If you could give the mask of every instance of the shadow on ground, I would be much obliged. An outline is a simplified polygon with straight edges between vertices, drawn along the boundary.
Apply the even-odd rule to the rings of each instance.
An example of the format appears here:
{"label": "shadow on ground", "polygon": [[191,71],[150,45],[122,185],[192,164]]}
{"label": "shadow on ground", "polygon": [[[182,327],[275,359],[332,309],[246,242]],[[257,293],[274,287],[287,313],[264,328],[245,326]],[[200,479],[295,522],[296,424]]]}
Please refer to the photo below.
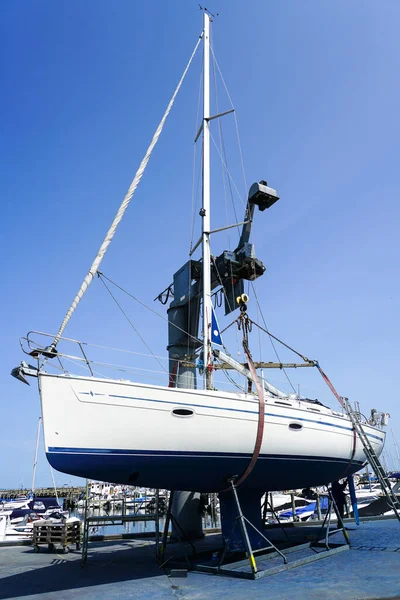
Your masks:
{"label": "shadow on ground", "polygon": [[[87,564],[82,567],[80,552],[67,553],[49,553],[46,548],[37,554],[30,548],[22,549],[18,547],[18,553],[12,548],[6,550],[15,552],[15,560],[7,561],[9,567],[13,574],[2,578],[0,588],[0,599],[19,598],[36,594],[54,593],[62,591],[118,583],[126,581],[152,579],[151,586],[154,592],[155,577],[163,587],[169,587],[169,582],[166,578],[163,569],[160,569],[155,556],[155,546],[147,544],[139,547],[134,543],[127,542],[123,544],[119,543],[102,543],[101,547],[94,544],[89,548],[89,554]],[[152,594],[153,598],[157,598],[157,594]]]}

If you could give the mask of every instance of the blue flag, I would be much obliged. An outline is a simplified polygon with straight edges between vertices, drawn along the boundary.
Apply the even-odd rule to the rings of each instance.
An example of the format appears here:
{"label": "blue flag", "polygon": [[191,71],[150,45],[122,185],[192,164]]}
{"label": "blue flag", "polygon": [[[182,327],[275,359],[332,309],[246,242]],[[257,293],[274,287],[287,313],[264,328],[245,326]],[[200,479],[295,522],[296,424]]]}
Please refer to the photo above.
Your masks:
{"label": "blue flag", "polygon": [[218,345],[223,345],[221,336],[218,324],[215,313],[213,307],[212,310],[211,331],[211,342]]}

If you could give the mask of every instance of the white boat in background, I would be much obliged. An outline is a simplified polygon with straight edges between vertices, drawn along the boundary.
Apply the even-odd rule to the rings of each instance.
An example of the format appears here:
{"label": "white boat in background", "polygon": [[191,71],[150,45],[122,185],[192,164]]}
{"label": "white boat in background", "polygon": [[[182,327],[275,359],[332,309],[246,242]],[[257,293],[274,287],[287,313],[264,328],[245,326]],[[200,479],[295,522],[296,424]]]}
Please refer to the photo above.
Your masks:
{"label": "white boat in background", "polygon": [[17,498],[8,500],[0,500],[0,511],[12,511],[18,509],[29,508],[29,503],[33,500],[33,495],[29,495],[21,494]]}
{"label": "white boat in background", "polygon": [[34,523],[53,523],[57,524],[64,523],[71,523],[79,521],[80,519],[76,517],[70,517],[69,515],[60,513],[54,513],[30,518],[26,518],[23,522],[17,523],[12,523],[9,517],[0,514],[0,543],[18,542],[31,541],[33,536]]}
{"label": "white boat in background", "polygon": [[[192,248],[190,257],[201,242],[203,257],[195,264],[198,272],[188,291],[190,296],[196,286],[202,300],[203,314],[202,341],[198,341],[198,331],[184,334],[192,339],[192,357],[180,355],[170,365],[170,379],[163,386],[95,376],[81,342],[76,342],[83,354],[82,364],[88,366],[88,376],[78,376],[65,372],[51,373],[51,361],[60,361],[68,355],[62,351],[62,343],[71,341],[63,337],[65,326],[95,274],[143,172],[181,83],[182,78],[139,169],[94,262],[60,328],[48,346],[33,346],[32,336],[27,336],[27,353],[39,359],[39,370],[24,363],[12,373],[23,381],[29,375],[37,376],[42,408],[46,454],[51,465],[59,471],[81,477],[153,488],[217,492],[226,488],[228,478],[241,476],[241,487],[250,490],[279,490],[325,485],[358,471],[365,463],[364,449],[348,417],[317,402],[282,392],[265,380],[260,370],[252,369],[251,356],[247,354],[249,368],[212,349],[220,346],[220,334],[213,316],[211,294],[215,281],[214,261],[210,251],[210,121],[232,111],[210,117],[209,90],[209,15],[204,11],[204,110],[199,134],[203,139],[203,204],[200,212],[202,232],[198,245]],[[254,248],[248,240],[255,207],[263,211],[278,200],[277,192],[261,181],[250,188],[245,221],[236,225],[243,225],[242,242],[235,251],[221,255],[226,264],[240,264],[240,278],[251,281],[264,273],[265,267],[255,258]],[[211,379],[211,372],[221,360],[243,375],[242,391],[230,392],[215,389]],[[364,429],[376,455],[380,456],[386,436],[379,420],[364,424]],[[177,370],[189,360],[190,379],[177,381]],[[178,294],[179,271],[175,278],[175,299],[172,310],[178,309],[186,296]],[[246,322],[246,295],[240,293],[237,298],[244,327]],[[193,389],[197,365],[203,373],[204,389]],[[312,360],[299,366],[318,366]],[[171,328],[183,329],[170,321]]]}
{"label": "white boat in background", "polygon": [[0,547],[2,543],[3,543],[27,541],[31,538],[31,533],[22,532],[17,530],[12,524],[11,526],[9,515],[4,513],[0,513]]}
{"label": "white boat in background", "polygon": [[[371,485],[361,486],[355,487],[355,495],[357,503],[357,509],[360,517],[384,516],[394,515],[393,509],[388,502],[380,484],[376,483]],[[314,492],[315,499],[307,500],[301,505],[298,501],[300,497],[294,496],[295,502],[295,512],[297,520],[304,521],[314,521],[319,519],[316,497],[318,495]],[[280,521],[285,522],[293,522],[293,510],[291,506],[291,499],[290,495],[281,495],[277,504],[276,513]],[[319,498],[319,511],[323,519],[326,514],[328,506],[328,496],[326,491],[322,490],[318,492]],[[346,499],[345,518],[354,518],[354,513],[350,493],[346,491]],[[391,481],[391,488],[394,494],[400,496],[400,482],[396,481]],[[336,521],[337,519],[335,512],[332,512],[331,521]],[[284,507],[282,501],[285,497],[289,499]]]}
{"label": "white boat in background", "polygon": [[[360,488],[356,489],[356,494],[358,510],[360,516],[365,517],[382,515],[389,516],[394,514],[393,507],[389,505],[386,496],[379,483],[372,483],[364,486]],[[400,481],[392,480],[390,483],[391,491],[400,499]]]}

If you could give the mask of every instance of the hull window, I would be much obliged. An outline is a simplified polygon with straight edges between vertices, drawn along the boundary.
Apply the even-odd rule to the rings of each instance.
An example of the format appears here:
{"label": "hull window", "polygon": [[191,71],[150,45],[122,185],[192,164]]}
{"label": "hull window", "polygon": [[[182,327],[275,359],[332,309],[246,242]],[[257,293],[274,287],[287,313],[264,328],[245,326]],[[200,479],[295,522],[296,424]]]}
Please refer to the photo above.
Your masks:
{"label": "hull window", "polygon": [[304,427],[301,424],[297,423],[290,423],[288,427],[292,430],[295,431],[299,431]]}
{"label": "hull window", "polygon": [[184,417],[188,417],[193,416],[194,412],[193,410],[189,409],[175,408],[177,409],[173,409],[172,414],[175,416]]}

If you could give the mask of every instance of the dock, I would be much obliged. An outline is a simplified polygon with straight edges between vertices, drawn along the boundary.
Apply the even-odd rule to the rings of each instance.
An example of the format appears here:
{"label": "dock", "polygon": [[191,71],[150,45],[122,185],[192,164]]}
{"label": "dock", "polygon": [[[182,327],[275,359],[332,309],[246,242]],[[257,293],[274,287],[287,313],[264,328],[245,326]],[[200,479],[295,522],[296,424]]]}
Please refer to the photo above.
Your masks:
{"label": "dock", "polygon": [[[161,569],[155,557],[155,541],[149,538],[119,539],[90,543],[87,563],[82,569],[80,552],[76,551],[67,554],[42,552],[37,555],[30,546],[0,548],[0,600],[24,598],[31,600],[58,599],[67,600],[79,597],[80,600],[137,598],[197,600],[259,598],[309,600],[341,600],[400,599],[400,528],[397,519],[380,519],[363,522],[358,528],[352,523],[346,524],[350,538],[350,550],[336,554],[326,559],[256,580],[245,580],[190,571],[181,571],[184,577],[171,577],[170,558],[176,557],[181,552],[179,544],[168,544],[166,552],[167,563]],[[212,546],[222,546],[220,533],[214,533],[195,543],[196,554]],[[312,536],[319,526],[301,527],[292,526],[289,532],[291,536]]]}
{"label": "dock", "polygon": [[[73,486],[64,486],[59,488],[49,487],[35,488],[35,497],[40,498],[52,498],[56,496],[60,498],[71,498],[75,499],[84,494],[86,489],[85,487]],[[23,489],[0,489],[0,499],[7,500],[15,500],[20,494],[28,495],[31,490]]]}

